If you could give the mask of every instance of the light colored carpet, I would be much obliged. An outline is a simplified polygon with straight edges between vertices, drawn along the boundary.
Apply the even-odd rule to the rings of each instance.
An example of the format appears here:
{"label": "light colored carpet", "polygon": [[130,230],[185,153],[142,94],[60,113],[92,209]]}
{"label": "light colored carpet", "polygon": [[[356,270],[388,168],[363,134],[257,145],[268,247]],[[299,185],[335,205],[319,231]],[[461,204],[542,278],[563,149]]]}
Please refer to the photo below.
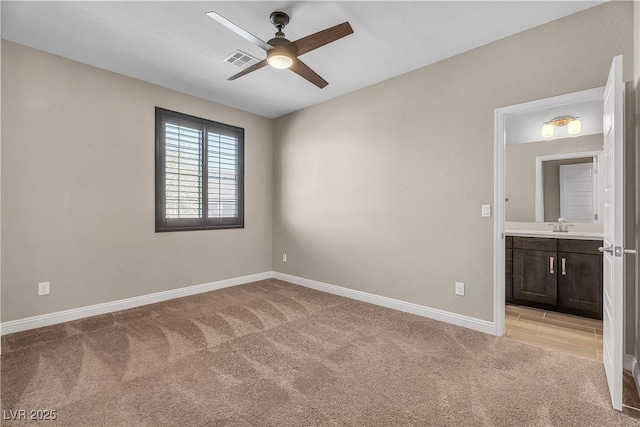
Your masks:
{"label": "light colored carpet", "polygon": [[[595,426],[639,425],[637,420],[611,409],[602,364],[399,312],[319,292],[276,280],[268,280],[3,337],[2,344],[2,409],[57,410],[57,420],[37,423],[48,426],[181,426],[428,426],[503,426],[520,425]],[[31,423],[5,420],[3,424],[25,426]]]}
{"label": "light colored carpet", "polygon": [[638,390],[636,386],[635,381],[631,372],[627,370],[623,370],[623,404],[628,408],[622,408],[632,416],[640,420],[640,397],[638,394]]}

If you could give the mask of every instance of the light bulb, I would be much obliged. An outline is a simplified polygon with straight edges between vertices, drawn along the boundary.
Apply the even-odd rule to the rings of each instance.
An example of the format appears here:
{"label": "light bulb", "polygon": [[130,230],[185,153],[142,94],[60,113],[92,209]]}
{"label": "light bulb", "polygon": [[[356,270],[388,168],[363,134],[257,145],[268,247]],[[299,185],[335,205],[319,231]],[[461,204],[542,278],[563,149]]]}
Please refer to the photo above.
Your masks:
{"label": "light bulb", "polygon": [[568,124],[568,133],[571,135],[575,135],[581,132],[581,124],[580,120],[576,119],[575,119]]}
{"label": "light bulb", "polygon": [[543,138],[550,138],[553,136],[554,132],[553,125],[552,125],[548,123],[542,127],[542,131],[541,133]]}
{"label": "light bulb", "polygon": [[290,67],[293,63],[292,58],[288,55],[284,53],[280,52],[275,52],[267,57],[267,62],[273,67],[279,69],[285,69]]}

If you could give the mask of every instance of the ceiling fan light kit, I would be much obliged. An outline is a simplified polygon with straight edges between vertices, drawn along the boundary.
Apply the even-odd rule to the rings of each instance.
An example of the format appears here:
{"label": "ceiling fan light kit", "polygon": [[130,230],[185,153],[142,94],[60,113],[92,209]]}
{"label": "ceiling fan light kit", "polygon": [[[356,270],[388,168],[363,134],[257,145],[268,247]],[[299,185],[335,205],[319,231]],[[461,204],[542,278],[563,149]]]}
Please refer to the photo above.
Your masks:
{"label": "ceiling fan light kit", "polygon": [[267,57],[227,79],[233,80],[269,65],[278,69],[289,69],[320,88],[326,87],[329,83],[299,59],[299,56],[351,34],[353,30],[348,22],[342,23],[302,38],[292,42],[286,39],[283,30],[290,20],[289,16],[285,13],[280,11],[273,12],[270,16],[270,20],[277,30],[275,37],[266,42],[238,26],[222,16],[212,11],[205,14],[247,40],[259,46],[267,52]]}
{"label": "ceiling fan light kit", "polygon": [[273,49],[267,52],[267,61],[272,68],[281,69],[286,69],[290,68],[293,64],[293,60],[291,56],[287,52],[282,50]]}

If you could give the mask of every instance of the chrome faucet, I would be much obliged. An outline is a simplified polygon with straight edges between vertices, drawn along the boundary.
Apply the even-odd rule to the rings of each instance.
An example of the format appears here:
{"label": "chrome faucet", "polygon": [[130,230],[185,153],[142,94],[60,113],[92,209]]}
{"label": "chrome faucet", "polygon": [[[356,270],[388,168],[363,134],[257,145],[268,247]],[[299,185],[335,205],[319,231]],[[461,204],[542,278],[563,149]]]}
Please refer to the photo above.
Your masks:
{"label": "chrome faucet", "polygon": [[574,225],[572,224],[567,224],[565,220],[563,218],[559,218],[557,224],[547,224],[554,227],[553,232],[568,232],[568,227],[570,227]]}

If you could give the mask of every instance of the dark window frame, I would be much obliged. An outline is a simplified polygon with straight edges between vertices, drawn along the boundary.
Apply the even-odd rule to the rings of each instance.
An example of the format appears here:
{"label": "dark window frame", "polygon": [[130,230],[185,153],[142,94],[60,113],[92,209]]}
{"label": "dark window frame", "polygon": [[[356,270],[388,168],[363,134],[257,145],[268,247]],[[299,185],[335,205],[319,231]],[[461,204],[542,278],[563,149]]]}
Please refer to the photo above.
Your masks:
{"label": "dark window frame", "polygon": [[[244,129],[242,128],[156,107],[155,112],[155,232],[161,232],[244,228]],[[201,190],[202,204],[202,218],[166,218],[166,182],[165,169],[166,141],[165,122],[166,118],[171,118],[173,123],[181,122],[193,127],[199,126],[202,131],[202,186]],[[238,216],[233,218],[208,218],[208,170],[207,166],[208,158],[208,132],[217,130],[220,134],[237,136],[238,142]]]}

